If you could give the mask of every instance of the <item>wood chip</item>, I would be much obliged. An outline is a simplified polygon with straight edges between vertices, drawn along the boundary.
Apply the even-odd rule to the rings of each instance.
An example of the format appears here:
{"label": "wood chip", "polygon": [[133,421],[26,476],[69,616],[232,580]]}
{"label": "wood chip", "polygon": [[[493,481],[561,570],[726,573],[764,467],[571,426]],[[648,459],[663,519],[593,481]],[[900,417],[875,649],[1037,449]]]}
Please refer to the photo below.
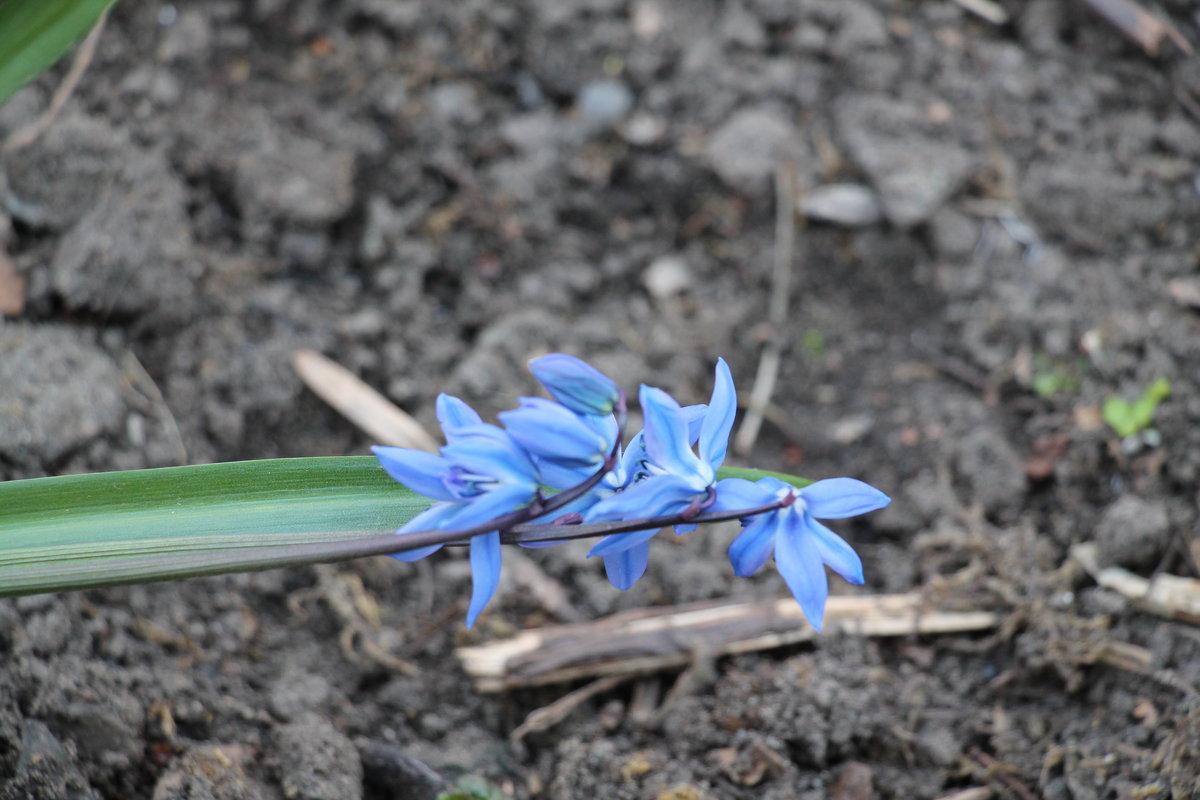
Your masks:
{"label": "wood chip", "polygon": [[[773,601],[741,602],[720,601],[627,612],[586,624],[552,626],[525,631],[512,638],[480,646],[460,648],[456,654],[480,691],[489,692],[614,675],[646,674],[652,671],[684,668],[692,663],[698,646],[717,656],[769,649],[815,639],[816,633],[806,622],[793,597]],[[1000,615],[985,611],[944,611],[926,607],[926,601],[917,593],[886,595],[836,596],[829,598],[825,620],[826,636],[839,633],[868,636],[896,636],[988,630],[999,625]]]}
{"label": "wood chip", "polygon": [[312,350],[298,350],[293,355],[293,367],[308,387],[326,402],[380,444],[406,447],[434,452],[439,445],[419,423],[342,366]]}
{"label": "wood chip", "polygon": [[0,316],[18,317],[23,311],[25,300],[26,281],[17,271],[14,263],[4,251],[0,248]]}

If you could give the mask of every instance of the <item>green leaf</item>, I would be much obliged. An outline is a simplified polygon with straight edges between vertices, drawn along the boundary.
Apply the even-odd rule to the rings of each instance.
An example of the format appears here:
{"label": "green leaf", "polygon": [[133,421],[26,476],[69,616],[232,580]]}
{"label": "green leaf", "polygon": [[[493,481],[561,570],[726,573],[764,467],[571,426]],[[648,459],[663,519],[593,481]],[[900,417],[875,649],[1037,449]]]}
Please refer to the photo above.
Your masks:
{"label": "green leaf", "polygon": [[[71,590],[314,563],[344,556],[318,552],[317,545],[357,542],[380,536],[375,548],[390,550],[393,532],[429,506],[430,501],[393,481],[371,456],[265,460],[0,482],[0,596]],[[792,476],[758,470],[725,468],[718,475],[756,480],[769,474],[802,487],[809,482]]]}
{"label": "green leaf", "polygon": [[800,477],[780,472],[746,468],[723,467],[718,470],[718,478],[742,478],[753,482],[765,477],[773,477],[798,488],[803,488],[813,483],[813,481]]}
{"label": "green leaf", "polygon": [[83,35],[88,31],[116,0],[0,0],[0,103],[4,102],[21,87],[53,64]]}
{"label": "green leaf", "polygon": [[1165,378],[1157,378],[1146,390],[1139,399],[1132,403],[1115,396],[1106,399],[1102,406],[1102,418],[1121,438],[1134,435],[1149,427],[1152,423],[1158,406],[1170,395],[1170,382]]}
{"label": "green leaf", "polygon": [[252,461],[0,482],[0,596],[55,591],[213,574],[313,562],[281,551],[285,546],[359,538],[390,533],[429,506],[429,501],[391,480],[372,456]]}

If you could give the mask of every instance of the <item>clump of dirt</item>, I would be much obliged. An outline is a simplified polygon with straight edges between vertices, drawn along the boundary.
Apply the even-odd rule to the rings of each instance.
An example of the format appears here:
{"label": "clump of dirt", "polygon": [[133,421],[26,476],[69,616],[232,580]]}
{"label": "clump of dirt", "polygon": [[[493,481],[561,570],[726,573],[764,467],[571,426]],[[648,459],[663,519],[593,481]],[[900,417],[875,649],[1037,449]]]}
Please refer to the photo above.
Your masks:
{"label": "clump of dirt", "polygon": [[[980,786],[1003,798],[1200,797],[1196,751],[1200,639],[1191,623],[1157,617],[1086,575],[1068,555],[1073,544],[1097,541],[1105,565],[1197,578],[1197,491],[1200,475],[1200,317],[1183,288],[1200,279],[1200,137],[1196,56],[1144,54],[1079,2],[1000,3],[1010,21],[992,25],[953,1],[579,0],[515,2],[256,1],[117,5],[81,87],[51,131],[4,162],[2,243],[25,283],[21,318],[0,320],[0,479],[246,458],[364,453],[369,441],[304,389],[288,364],[301,346],[325,351],[432,428],[436,392],[456,392],[488,414],[535,390],[524,362],[555,349],[583,355],[629,388],[648,381],[692,402],[706,398],[716,355],[725,356],[745,393],[766,340],[786,351],[764,430],[742,463],[819,477],[856,475],[894,496],[887,511],[839,527],[864,556],[868,591],[915,591],[958,608],[997,611],[1005,621],[993,633],[874,640],[828,635],[811,645],[720,660],[673,693],[669,674],[602,693],[553,728],[510,742],[523,718],[570,686],[483,696],[457,668],[452,649],[564,617],[726,596],[771,597],[787,591],[773,571],[736,583],[724,559],[728,529],[655,544],[647,577],[622,595],[576,547],[532,551],[526,558],[565,591],[562,605],[546,608],[513,570],[475,631],[461,629],[470,569],[455,554],[408,566],[385,558],[356,564],[0,601],[0,798],[428,798],[460,776],[486,777],[508,796],[570,798],[938,798]],[[776,172],[794,175],[798,216],[788,326],[765,326],[776,243]],[[1106,397],[1134,399],[1158,377],[1172,384],[1149,429],[1121,440],[1100,419]],[[29,122],[45,105],[63,65],[0,107],[0,134]],[[1191,3],[1161,0],[1153,11],[1200,41]]]}

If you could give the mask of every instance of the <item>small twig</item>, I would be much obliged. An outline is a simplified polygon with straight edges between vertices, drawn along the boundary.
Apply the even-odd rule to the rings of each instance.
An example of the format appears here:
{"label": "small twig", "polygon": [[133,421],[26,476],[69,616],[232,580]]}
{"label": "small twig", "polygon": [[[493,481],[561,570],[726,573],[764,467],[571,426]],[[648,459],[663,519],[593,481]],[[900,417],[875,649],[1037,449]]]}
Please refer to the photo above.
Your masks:
{"label": "small twig", "polygon": [[177,463],[182,465],[188,463],[187,449],[173,412],[157,384],[133,351],[127,350],[124,354],[124,367],[129,372],[137,387],[147,395],[157,413],[161,423],[166,427],[168,436],[176,450]]}
{"label": "small twig", "polygon": [[636,677],[636,674],[610,676],[598,679],[565,695],[548,705],[531,712],[521,724],[509,734],[509,739],[514,742],[519,741],[531,733],[545,731],[562,721],[579,706],[597,695],[611,690],[622,683]]}
{"label": "small twig", "polygon": [[1036,796],[1023,781],[1011,774],[1013,767],[1004,763],[976,748],[970,752],[972,758],[984,768],[986,777],[993,778],[1006,786],[1018,795],[1023,800],[1037,800]]}
{"label": "small twig", "polygon": [[[473,677],[480,691],[494,691],[612,675],[644,674],[650,671],[679,669],[695,663],[697,651],[714,657],[770,649],[813,639],[816,635],[793,598],[752,602],[710,602],[628,612],[585,624],[554,626],[524,631],[510,639],[456,651],[466,672]],[[865,636],[895,636],[988,630],[1000,624],[1000,615],[984,611],[942,611],[925,609],[922,595],[830,596],[826,609],[826,631]]]}
{"label": "small twig", "polygon": [[10,154],[33,143],[49,129],[77,87],[85,71],[93,59],[107,16],[106,11],[97,21],[80,45],[74,56],[69,70],[55,91],[47,108],[36,119],[12,132],[5,141],[2,150],[4,154]]}
{"label": "small twig", "polygon": [[1168,38],[1183,52],[1190,55],[1194,50],[1184,36],[1172,25],[1157,18],[1131,0],[1083,0],[1083,2],[1129,39],[1139,46],[1149,55],[1156,56],[1163,39]]}
{"label": "small twig", "polygon": [[787,326],[793,273],[795,234],[795,185],[794,165],[787,164],[777,169],[775,177],[776,215],[774,259],[771,290],[768,312],[768,320],[773,335],[764,346],[747,406],[747,411],[734,443],[737,452],[745,454],[753,448],[763,422],[764,410],[769,404],[774,391],[783,354],[783,346],[778,333]]}
{"label": "small twig", "polygon": [[292,358],[293,367],[306,385],[316,394],[355,425],[381,444],[413,448],[434,452],[439,448],[435,439],[414,419],[345,368],[315,351],[306,349],[296,351]]}
{"label": "small twig", "polygon": [[1010,18],[1004,8],[989,0],[954,0],[959,6],[989,22],[996,25],[1005,25]]}

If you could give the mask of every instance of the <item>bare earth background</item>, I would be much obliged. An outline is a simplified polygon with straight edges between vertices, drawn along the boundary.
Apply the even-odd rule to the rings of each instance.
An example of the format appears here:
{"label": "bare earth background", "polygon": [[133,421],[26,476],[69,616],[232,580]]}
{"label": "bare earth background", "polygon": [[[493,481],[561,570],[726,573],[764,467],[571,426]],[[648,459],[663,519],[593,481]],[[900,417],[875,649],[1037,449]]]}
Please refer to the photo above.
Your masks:
{"label": "bare earth background", "polygon": [[[460,554],[407,566],[385,558],[348,565],[0,601],[0,798],[376,799],[433,797],[403,758],[417,757],[448,779],[482,775],[518,798],[936,798],[979,786],[974,798],[1200,798],[1200,628],[1141,612],[1072,565],[1069,545],[1096,540],[1105,563],[1196,578],[1200,410],[1200,131],[1185,105],[1200,100],[1200,60],[1144,54],[1077,2],[1004,2],[1013,19],[993,26],[946,0],[588,0],[424,3],[383,0],[218,0],[120,3],[78,93],[47,135],[6,162],[7,251],[27,285],[23,314],[0,322],[0,479],[276,456],[363,454],[370,442],[302,387],[288,363],[295,348],[313,347],[343,363],[431,427],[436,392],[455,392],[491,414],[534,390],[523,363],[553,349],[584,355],[630,388],[647,380],[692,403],[707,397],[715,356],[724,355],[745,393],[767,339],[777,168],[792,163],[804,213],[855,216],[850,228],[800,218],[784,363],[771,417],[745,463],[818,477],[856,475],[896,498],[887,511],[838,526],[865,557],[869,592],[921,590],[955,607],[1000,611],[1006,624],[993,634],[872,640],[832,635],[790,650],[728,658],[652,715],[630,718],[631,685],[599,696],[556,727],[513,746],[507,736],[524,717],[572,687],[483,696],[461,674],[452,649],[554,620],[510,576],[474,631],[461,627],[470,573]],[[719,597],[774,598],[786,590],[774,571],[736,582],[724,558],[725,528],[655,543],[647,577],[622,595],[575,546],[531,553],[585,620],[623,609]],[[1152,431],[1124,443],[1099,421],[1098,406],[1111,394],[1132,400],[1158,376],[1173,384]],[[0,133],[16,129],[43,109],[65,63],[0,109]],[[1154,7],[1195,43],[1200,36],[1191,0],[1163,0]],[[1111,666],[1122,644],[1151,654],[1140,671]],[[852,182],[848,203],[819,189]]]}

